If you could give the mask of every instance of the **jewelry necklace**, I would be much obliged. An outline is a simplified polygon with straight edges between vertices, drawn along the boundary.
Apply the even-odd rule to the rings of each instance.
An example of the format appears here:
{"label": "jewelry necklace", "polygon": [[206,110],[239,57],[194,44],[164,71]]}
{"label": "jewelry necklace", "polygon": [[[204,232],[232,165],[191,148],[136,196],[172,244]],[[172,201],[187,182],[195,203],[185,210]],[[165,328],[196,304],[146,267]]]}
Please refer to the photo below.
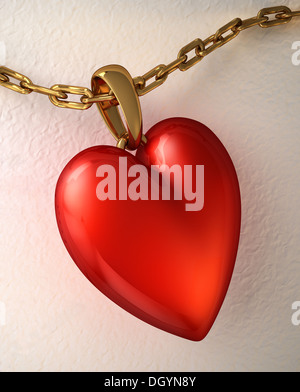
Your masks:
{"label": "jewelry necklace", "polygon": [[[142,116],[139,98],[163,84],[171,73],[177,70],[187,71],[217,49],[228,43],[246,29],[256,26],[267,28],[285,24],[300,16],[300,11],[293,11],[285,5],[262,9],[257,16],[243,20],[235,18],[204,40],[197,38],[182,48],[175,60],[166,65],[158,65],[143,75],[132,78],[126,69],[118,65],[109,65],[97,70],[92,77],[91,88],[57,84],[49,88],[39,86],[22,74],[3,66],[0,67],[0,85],[19,93],[27,95],[34,92],[48,96],[52,103],[61,108],[85,110],[96,104],[106,124],[116,141],[117,146],[96,146],[81,152],[68,163],[58,181],[55,194],[56,217],[62,239],[70,255],[83,274],[105,295],[128,312],[153,326],[181,337],[196,341],[202,340],[212,327],[226,295],[232,275],[239,243],[241,216],[241,201],[238,179],[230,156],[216,135],[204,125],[194,120],[179,117],[163,120],[143,135]],[[70,94],[80,95],[80,103],[67,100]]]}

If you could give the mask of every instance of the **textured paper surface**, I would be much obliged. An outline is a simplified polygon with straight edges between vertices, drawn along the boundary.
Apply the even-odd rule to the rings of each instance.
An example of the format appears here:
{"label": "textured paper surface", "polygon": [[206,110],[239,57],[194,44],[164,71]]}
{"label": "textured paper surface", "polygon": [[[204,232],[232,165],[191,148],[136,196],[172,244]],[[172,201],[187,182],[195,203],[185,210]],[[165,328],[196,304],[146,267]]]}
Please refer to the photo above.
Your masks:
{"label": "textured paper surface", "polygon": [[[292,303],[300,299],[300,209],[299,194],[300,150],[299,79],[300,67],[292,64],[292,43],[300,40],[300,20],[273,29],[251,28],[186,73],[175,72],[164,85],[141,99],[145,131],[160,120],[175,116],[189,117],[204,123],[214,131],[229,151],[237,170],[241,186],[243,213],[241,239],[236,266],[228,294],[215,324],[206,339],[199,343],[189,342],[151,327],[123,311],[94,288],[83,276],[71,260],[59,236],[54,215],[54,192],[57,179],[65,164],[77,153],[90,146],[114,143],[95,106],[84,112],[59,109],[51,105],[48,98],[37,94],[22,96],[1,87],[0,92],[1,121],[0,126],[0,212],[1,216],[0,257],[0,300],[6,313],[0,328],[0,370],[8,371],[300,371],[299,328],[291,323]],[[180,48],[197,37],[204,39],[235,17],[248,18],[265,6],[284,4],[299,10],[299,1],[286,1],[118,0],[60,0],[0,0],[0,40],[6,48],[6,66],[30,77],[35,83],[49,87],[56,83],[89,86],[92,73],[101,66],[114,63],[124,65],[133,76],[139,76],[160,63],[167,64],[175,59]]]}

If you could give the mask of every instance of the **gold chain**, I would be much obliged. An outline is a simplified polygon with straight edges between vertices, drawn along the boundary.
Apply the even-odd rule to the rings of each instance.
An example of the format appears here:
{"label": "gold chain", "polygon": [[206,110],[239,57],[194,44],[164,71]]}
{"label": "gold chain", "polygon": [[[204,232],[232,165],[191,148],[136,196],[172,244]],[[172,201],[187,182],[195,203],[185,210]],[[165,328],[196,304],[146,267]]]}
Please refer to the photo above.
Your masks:
{"label": "gold chain", "polygon": [[[267,28],[288,23],[295,17],[300,17],[300,11],[292,11],[286,5],[261,9],[257,16],[243,20],[239,18],[236,18],[222,27],[214,34],[203,40],[198,38],[182,48],[179,52],[177,58],[168,65],[160,64],[142,76],[137,77],[133,79],[138,96],[142,96],[153,90],[164,83],[170,74],[176,70],[185,71],[189,69],[199,62],[203,60],[206,56],[235,38],[242,31],[258,25],[263,28]],[[81,110],[85,110],[91,107],[94,103],[106,101],[116,102],[115,97],[111,92],[99,95],[94,95],[90,89],[82,87],[65,85],[55,85],[50,88],[43,87],[35,84],[27,77],[17,72],[0,65],[0,85],[22,94],[29,94],[34,92],[48,96],[54,105],[63,108],[67,108]],[[81,95],[80,102],[69,102],[67,94]],[[195,56],[188,60],[188,54],[193,51]],[[11,83],[10,78],[16,79],[20,84]],[[274,18],[270,19],[270,15],[274,15]],[[151,83],[147,83],[152,79],[154,79]]]}

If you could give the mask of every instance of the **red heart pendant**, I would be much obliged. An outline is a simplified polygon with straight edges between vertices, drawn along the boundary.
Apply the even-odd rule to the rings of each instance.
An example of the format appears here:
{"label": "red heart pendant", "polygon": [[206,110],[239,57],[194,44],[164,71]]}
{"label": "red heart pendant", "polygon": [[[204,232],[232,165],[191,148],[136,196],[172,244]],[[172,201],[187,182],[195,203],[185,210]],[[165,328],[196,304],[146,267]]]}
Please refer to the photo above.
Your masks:
{"label": "red heart pendant", "polygon": [[147,145],[139,147],[135,157],[126,151],[114,147],[100,146],[85,150],[71,160],[61,174],[56,189],[56,216],[62,238],[69,253],[83,274],[105,295],[124,309],[147,323],[178,336],[197,341],[202,340],[212,327],[226,294],[231,279],[238,247],[241,216],[241,206],[238,179],[232,162],[226,150],[218,138],[205,126],[195,121],[181,118],[164,120],[152,128],[147,134]]}

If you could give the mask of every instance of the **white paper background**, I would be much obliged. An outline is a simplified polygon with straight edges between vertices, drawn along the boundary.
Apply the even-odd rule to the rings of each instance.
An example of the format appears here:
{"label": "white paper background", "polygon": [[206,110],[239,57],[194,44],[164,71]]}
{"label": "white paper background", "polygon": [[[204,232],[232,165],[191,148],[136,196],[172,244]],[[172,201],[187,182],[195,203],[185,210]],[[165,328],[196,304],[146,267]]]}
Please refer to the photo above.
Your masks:
{"label": "white paper background", "polygon": [[[241,186],[243,213],[241,240],[235,271],[226,299],[214,326],[205,340],[199,343],[187,341],[156,329],[133,317],[111,302],[89,283],[70,259],[60,238],[55,221],[53,197],[57,178],[67,162],[82,149],[99,144],[112,144],[113,140],[102,121],[95,106],[86,112],[62,110],[51,105],[47,97],[36,94],[22,96],[4,88],[0,89],[1,124],[0,129],[0,209],[1,217],[0,258],[0,301],[6,313],[0,326],[0,370],[8,371],[300,371],[300,328],[291,323],[292,303],[300,298],[300,208],[299,195],[300,149],[299,78],[300,68],[291,63],[293,41],[300,41],[300,19],[287,25],[270,29],[251,28],[186,73],[175,72],[164,85],[141,99],[145,131],[160,120],[175,116],[189,117],[204,123],[216,133],[228,150],[236,166]],[[167,64],[176,58],[179,49],[197,37],[204,39],[235,17],[247,18],[253,16],[265,6],[285,4],[294,9],[300,9],[299,1],[183,0],[85,0],[0,0],[0,40],[6,48],[6,65],[30,77],[35,83],[49,87],[56,83],[89,86],[92,73],[103,65],[115,63],[125,66],[133,76],[137,76],[162,63]]]}

